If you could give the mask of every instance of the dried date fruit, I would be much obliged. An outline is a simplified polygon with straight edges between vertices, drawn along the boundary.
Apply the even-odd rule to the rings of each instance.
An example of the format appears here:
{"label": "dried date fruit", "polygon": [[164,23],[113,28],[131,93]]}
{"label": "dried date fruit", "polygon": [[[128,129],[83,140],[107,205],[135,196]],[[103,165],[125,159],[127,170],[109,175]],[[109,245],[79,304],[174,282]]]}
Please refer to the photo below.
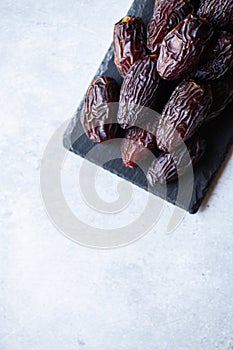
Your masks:
{"label": "dried date fruit", "polygon": [[216,32],[216,36],[215,36],[211,46],[209,47],[205,57],[202,60],[195,71],[190,74],[191,77],[201,80],[215,80],[221,78],[233,65],[233,34],[225,31]]}
{"label": "dried date fruit", "polygon": [[214,119],[220,115],[223,111],[233,100],[233,71],[232,71],[224,78],[214,82],[211,83],[212,88],[213,102],[210,109],[206,119],[206,122],[210,122],[209,121]]}
{"label": "dried date fruit", "polygon": [[158,59],[157,68],[160,75],[163,79],[171,80],[180,78],[182,76],[192,69],[198,62],[206,46],[209,42],[213,34],[213,28],[205,19],[201,19],[196,15],[190,14],[186,19],[181,22],[170,32],[166,35],[161,45],[160,53]]}
{"label": "dried date fruit", "polygon": [[132,65],[141,58],[147,54],[146,41],[146,30],[143,22],[141,18],[132,16],[127,16],[114,25],[114,31],[113,39],[114,47],[114,61],[121,75],[124,77]]}
{"label": "dried date fruit", "polygon": [[209,22],[210,22],[215,26],[222,28],[227,28],[225,29],[232,30],[233,28],[233,1],[231,0],[201,0],[200,6],[198,11],[198,15],[201,17],[207,18]]}
{"label": "dried date fruit", "polygon": [[98,143],[114,138],[118,129],[117,120],[117,103],[115,103],[119,101],[119,93],[120,89],[118,85],[113,78],[108,77],[104,76],[101,76],[92,82],[87,92],[85,99],[84,105],[81,116],[81,121],[85,132],[91,141]]}
{"label": "dried date fruit", "polygon": [[121,88],[118,115],[118,122],[124,129],[133,126],[141,126],[142,118],[146,123],[148,118],[147,113],[151,114],[149,109],[153,109],[156,108],[159,86],[161,80],[156,68],[157,60],[157,55],[148,55],[134,64],[125,77]]}
{"label": "dried date fruit", "polygon": [[205,120],[212,103],[212,95],[210,85],[204,86],[197,83],[193,80],[189,81],[184,81],[175,89],[163,111],[156,134],[157,144],[158,148],[164,151],[170,151],[176,148],[182,141],[185,141],[191,137]]}
{"label": "dried date fruit", "polygon": [[156,0],[153,15],[148,25],[147,30],[147,45],[150,51],[154,53],[158,53],[161,44],[164,38],[171,30],[177,26],[179,22],[183,20],[187,15],[193,12],[195,8],[193,0],[178,0],[172,1]]}
{"label": "dried date fruit", "polygon": [[146,130],[136,127],[130,127],[126,132],[123,139],[121,144],[121,148],[122,158],[124,166],[133,168],[139,164],[143,160],[148,157],[149,151],[156,149],[156,140],[155,136]]}
{"label": "dried date fruit", "polygon": [[204,153],[206,148],[206,143],[204,139],[197,134],[196,133],[193,137],[186,142],[186,147],[180,146],[171,153],[166,152],[161,154],[158,158],[154,160],[148,170],[147,177],[149,184],[154,187],[158,184],[168,183],[176,179],[181,175],[185,174],[190,167],[192,167],[200,160]]}

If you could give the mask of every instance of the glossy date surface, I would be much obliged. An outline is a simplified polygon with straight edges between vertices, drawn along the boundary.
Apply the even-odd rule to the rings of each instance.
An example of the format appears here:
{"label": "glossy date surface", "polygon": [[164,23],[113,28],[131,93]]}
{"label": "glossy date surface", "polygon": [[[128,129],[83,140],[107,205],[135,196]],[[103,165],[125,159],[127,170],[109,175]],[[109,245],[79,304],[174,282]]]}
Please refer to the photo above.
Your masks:
{"label": "glossy date surface", "polygon": [[122,139],[121,148],[122,158],[124,166],[132,168],[136,166],[149,155],[149,151],[155,150],[156,146],[156,137],[147,131],[137,127],[132,127],[127,129],[123,140]]}
{"label": "glossy date surface", "polygon": [[200,7],[198,11],[198,15],[205,18],[215,26],[222,28],[227,28],[225,29],[232,30],[233,28],[233,1],[231,0],[201,0],[200,5]]}
{"label": "glossy date surface", "polygon": [[172,1],[156,0],[153,15],[148,25],[147,30],[147,45],[150,51],[154,53],[158,53],[161,44],[165,36],[171,30],[181,21],[189,14],[193,12],[195,8],[193,0],[180,0]]}
{"label": "glossy date surface", "polygon": [[151,186],[155,186],[159,184],[169,183],[185,173],[193,167],[200,159],[204,153],[206,146],[206,144],[203,138],[196,134],[190,139],[186,142],[186,146],[181,146],[176,149],[171,153],[166,152],[161,154],[156,160],[154,160],[148,170],[147,177],[148,181]]}
{"label": "glossy date surface", "polygon": [[158,148],[164,151],[170,151],[176,148],[180,144],[190,138],[197,130],[205,120],[212,103],[212,93],[209,85],[205,86],[197,83],[193,80],[189,81],[184,81],[175,89],[163,111],[158,127],[156,135],[157,143]]}
{"label": "glossy date surface", "polygon": [[124,129],[133,126],[140,126],[147,123],[147,119],[150,118],[150,109],[156,108],[157,101],[160,82],[161,80],[156,68],[157,60],[157,55],[148,55],[134,64],[129,71],[124,79],[121,89],[118,114],[118,122]]}
{"label": "glossy date surface", "polygon": [[233,34],[225,31],[220,31],[216,33],[216,34],[211,45],[208,49],[202,60],[195,71],[191,73],[191,77],[196,78],[200,80],[216,80],[222,77],[233,65]]}
{"label": "glossy date surface", "polygon": [[141,58],[147,54],[146,41],[146,29],[143,22],[141,18],[132,16],[127,16],[114,25],[114,31],[113,39],[114,47],[114,61],[119,72],[124,77],[133,64]]}
{"label": "glossy date surface", "polygon": [[213,27],[205,20],[200,18],[196,15],[192,14],[188,16],[181,22],[170,32],[166,35],[161,45],[160,53],[158,59],[157,68],[160,75],[163,79],[171,80],[180,78],[192,69],[198,62],[203,52],[213,35]]}
{"label": "glossy date surface", "polygon": [[116,133],[118,129],[117,120],[117,103],[119,100],[119,93],[120,89],[118,85],[113,78],[108,77],[104,76],[101,76],[92,82],[87,92],[81,116],[81,121],[85,132],[88,137],[92,141],[97,143],[102,142],[115,137]]}

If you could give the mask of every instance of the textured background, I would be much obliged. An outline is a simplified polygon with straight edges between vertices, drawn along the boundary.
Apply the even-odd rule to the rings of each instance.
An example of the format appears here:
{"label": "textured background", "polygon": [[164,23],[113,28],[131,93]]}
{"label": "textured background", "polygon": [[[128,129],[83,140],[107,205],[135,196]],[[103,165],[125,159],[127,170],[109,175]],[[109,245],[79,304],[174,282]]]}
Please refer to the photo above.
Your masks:
{"label": "textured background", "polygon": [[[164,213],[159,222],[149,234],[130,246],[116,250],[106,251],[91,250],[77,245],[63,237],[52,224],[46,214],[40,196],[39,171],[44,149],[54,131],[73,114],[110,43],[113,24],[125,14],[131,3],[125,0],[111,1],[103,0],[81,1],[67,0],[47,1],[5,0],[0,3],[0,40],[1,60],[0,69],[1,85],[1,169],[0,176],[1,182],[0,205],[1,216],[0,259],[0,350],[49,350],[53,347],[59,350],[85,349],[90,350],[171,350],[233,350],[233,221],[231,204],[233,200],[232,183],[233,174],[232,159],[227,161],[219,179],[206,204],[198,214],[193,216],[187,214],[178,229],[170,235],[165,234],[165,226],[173,208],[167,204]],[[115,224],[114,218],[107,219],[90,212],[71,185],[82,160],[70,153],[64,166],[63,184],[67,200],[80,216],[97,226]],[[97,190],[104,187],[103,196],[109,201],[115,196],[116,178],[100,170],[97,182]],[[121,222],[125,223],[129,217],[132,221],[145,202],[145,192],[134,188],[135,200],[127,212],[122,214]]]}

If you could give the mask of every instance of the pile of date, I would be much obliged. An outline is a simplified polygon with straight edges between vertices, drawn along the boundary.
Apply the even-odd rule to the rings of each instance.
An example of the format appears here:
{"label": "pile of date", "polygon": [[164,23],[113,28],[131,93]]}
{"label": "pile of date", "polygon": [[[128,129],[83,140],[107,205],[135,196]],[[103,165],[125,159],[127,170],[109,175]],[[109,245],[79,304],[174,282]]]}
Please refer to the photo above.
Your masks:
{"label": "pile of date", "polygon": [[[115,24],[113,37],[114,49],[114,62],[123,79],[121,88],[112,77],[100,76],[89,86],[81,116],[82,125],[89,139],[97,143],[107,141],[123,134],[121,145],[122,158],[124,166],[133,168],[139,164],[152,152],[156,157],[148,168],[147,178],[151,186],[172,181],[178,177],[178,167],[180,176],[191,166],[195,165],[200,159],[208,146],[198,131],[216,119],[233,99],[233,0],[156,0],[154,10],[150,21],[146,29],[141,17],[127,16]],[[189,156],[183,157],[188,150]]]}

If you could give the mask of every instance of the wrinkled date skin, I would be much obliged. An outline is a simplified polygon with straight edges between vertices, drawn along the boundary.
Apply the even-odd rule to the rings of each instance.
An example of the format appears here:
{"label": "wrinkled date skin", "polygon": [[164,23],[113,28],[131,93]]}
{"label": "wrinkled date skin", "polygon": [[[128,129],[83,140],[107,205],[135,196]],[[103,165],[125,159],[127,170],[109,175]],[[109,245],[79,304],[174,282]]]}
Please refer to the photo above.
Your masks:
{"label": "wrinkled date skin", "polygon": [[118,122],[122,127],[124,129],[134,126],[143,127],[143,124],[146,123],[151,114],[148,108],[152,109],[156,108],[158,94],[160,82],[161,80],[156,68],[157,60],[157,55],[149,55],[134,64],[129,71],[124,79],[120,93],[120,98],[118,114]]}
{"label": "wrinkled date skin", "polygon": [[205,140],[196,134],[190,139],[186,142],[186,146],[181,146],[176,149],[172,154],[168,153],[162,153],[157,159],[153,161],[149,169],[148,170],[147,177],[149,184],[153,187],[159,184],[169,183],[185,173],[200,160],[204,153],[206,148],[206,144]]}
{"label": "wrinkled date skin", "polygon": [[171,30],[177,26],[179,22],[183,20],[187,15],[193,12],[195,8],[193,0],[181,0],[171,1],[157,0],[155,4],[154,11],[153,15],[148,25],[147,30],[147,45],[150,51],[158,54],[160,46],[164,38]]}
{"label": "wrinkled date skin", "polygon": [[161,116],[156,136],[158,149],[171,152],[171,150],[175,149],[179,144],[188,139],[193,135],[205,120],[212,103],[212,95],[210,86],[203,86],[196,83],[196,82],[192,80],[190,81],[183,81],[174,91],[169,101],[165,107]]}
{"label": "wrinkled date skin", "polygon": [[179,25],[166,35],[161,45],[160,53],[158,59],[157,68],[161,77],[166,80],[172,80],[177,79],[184,75],[194,67],[198,62],[206,46],[209,42],[213,34],[213,27],[205,20],[200,18],[196,15],[191,14],[184,20],[178,24]]}
{"label": "wrinkled date skin", "polygon": [[213,102],[207,116],[206,122],[208,122],[214,119],[220,115],[224,110],[233,100],[233,71],[231,71],[226,77],[217,81],[211,83],[212,88]]}
{"label": "wrinkled date skin", "polygon": [[205,18],[215,26],[222,28],[227,28],[225,29],[232,30],[233,28],[233,1],[231,0],[201,0],[200,7],[198,11],[198,15],[201,17]]}
{"label": "wrinkled date skin", "polygon": [[121,144],[121,148],[122,158],[124,166],[132,168],[136,166],[149,155],[149,151],[156,150],[156,137],[147,131],[137,127],[130,127],[126,132],[123,139]]}
{"label": "wrinkled date skin", "polygon": [[212,45],[208,49],[205,59],[204,56],[202,62],[198,65],[197,70],[189,75],[193,78],[196,78],[200,80],[216,80],[222,77],[233,65],[233,34],[225,31],[220,31],[215,35]]}
{"label": "wrinkled date skin", "polygon": [[92,82],[87,92],[81,116],[81,121],[85,132],[91,141],[98,143],[114,138],[116,134],[118,129],[117,120],[117,103],[115,103],[119,101],[119,93],[120,89],[118,85],[113,78],[102,76]]}
{"label": "wrinkled date skin", "polygon": [[114,61],[119,72],[124,77],[132,65],[137,61],[142,58],[147,54],[146,39],[146,30],[143,22],[141,18],[132,16],[134,17],[127,16],[115,24],[114,31],[113,39],[114,47]]}

